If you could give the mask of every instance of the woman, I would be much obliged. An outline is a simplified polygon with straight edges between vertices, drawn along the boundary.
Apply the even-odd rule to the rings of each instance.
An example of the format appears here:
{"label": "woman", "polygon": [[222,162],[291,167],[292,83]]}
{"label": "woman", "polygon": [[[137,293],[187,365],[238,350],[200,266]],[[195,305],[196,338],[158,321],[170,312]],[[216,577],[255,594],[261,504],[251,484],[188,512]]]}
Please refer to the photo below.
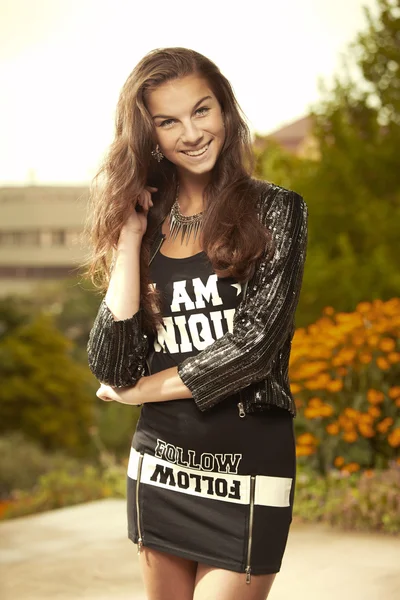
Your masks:
{"label": "woman", "polygon": [[[105,293],[88,341],[89,366],[100,382],[99,399],[143,406],[131,448],[128,470],[128,527],[130,539],[137,543],[148,599],[201,600],[260,600],[266,598],[281,564],[292,516],[296,465],[293,420],[296,412],[288,381],[288,363],[307,245],[307,206],[299,194],[252,177],[253,163],[249,132],[230,85],[214,63],[198,53],[181,47],[153,50],[140,61],[124,84],[117,107],[115,139],[100,174],[105,178],[100,192],[94,192],[91,227],[95,252],[89,273],[102,276]],[[113,249],[111,270],[107,258]]]}

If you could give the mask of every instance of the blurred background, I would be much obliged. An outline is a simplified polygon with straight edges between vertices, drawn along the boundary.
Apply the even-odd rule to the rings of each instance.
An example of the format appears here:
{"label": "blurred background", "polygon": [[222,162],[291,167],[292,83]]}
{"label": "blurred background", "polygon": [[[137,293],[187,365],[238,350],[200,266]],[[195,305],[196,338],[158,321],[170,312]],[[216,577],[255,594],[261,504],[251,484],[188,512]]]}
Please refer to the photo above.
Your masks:
{"label": "blurred background", "polygon": [[309,247],[290,366],[291,384],[299,412],[295,421],[299,467],[295,518],[301,521],[328,522],[338,527],[395,533],[400,531],[400,275],[399,252],[400,224],[400,0],[288,0],[278,3],[201,1],[198,5],[181,1],[139,3],[134,0],[4,0],[0,2],[0,132],[0,518],[5,519],[101,498],[124,497],[126,461],[139,409],[97,400],[95,393],[98,386],[86,364],[86,343],[101,297],[82,276],[79,267],[87,251],[81,236],[87,209],[88,187],[113,136],[115,107],[121,87],[138,60],[153,47],[187,46],[209,56],[229,79],[251,127],[258,176],[303,194],[309,209]]}

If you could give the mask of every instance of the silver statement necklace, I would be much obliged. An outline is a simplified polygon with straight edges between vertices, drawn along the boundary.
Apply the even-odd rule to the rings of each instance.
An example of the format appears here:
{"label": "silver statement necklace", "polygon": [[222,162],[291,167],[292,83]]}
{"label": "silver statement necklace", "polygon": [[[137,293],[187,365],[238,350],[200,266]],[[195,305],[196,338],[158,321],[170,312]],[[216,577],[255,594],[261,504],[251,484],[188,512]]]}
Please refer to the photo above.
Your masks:
{"label": "silver statement necklace", "polygon": [[175,240],[179,232],[181,232],[181,243],[182,245],[186,236],[186,246],[188,244],[189,239],[193,231],[195,241],[198,233],[202,225],[203,212],[198,213],[190,216],[186,216],[181,214],[178,201],[179,191],[179,185],[178,183],[176,198],[170,212],[169,221],[171,238]]}

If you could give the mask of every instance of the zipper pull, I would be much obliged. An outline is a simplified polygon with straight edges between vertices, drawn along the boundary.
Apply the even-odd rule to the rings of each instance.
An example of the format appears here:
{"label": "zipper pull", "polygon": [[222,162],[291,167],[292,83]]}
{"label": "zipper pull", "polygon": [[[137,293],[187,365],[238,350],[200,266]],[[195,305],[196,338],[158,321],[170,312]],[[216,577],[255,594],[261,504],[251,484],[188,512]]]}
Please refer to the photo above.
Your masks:
{"label": "zipper pull", "polygon": [[251,567],[249,566],[245,568],[246,576],[246,584],[250,584],[251,582]]}
{"label": "zipper pull", "polygon": [[141,537],[139,537],[138,540],[137,549],[138,547],[138,554],[140,554],[143,544],[143,541]]}
{"label": "zipper pull", "polygon": [[246,414],[244,410],[244,406],[242,402],[238,402],[237,406],[238,406],[239,411],[239,415],[242,419],[243,418],[247,415]]}

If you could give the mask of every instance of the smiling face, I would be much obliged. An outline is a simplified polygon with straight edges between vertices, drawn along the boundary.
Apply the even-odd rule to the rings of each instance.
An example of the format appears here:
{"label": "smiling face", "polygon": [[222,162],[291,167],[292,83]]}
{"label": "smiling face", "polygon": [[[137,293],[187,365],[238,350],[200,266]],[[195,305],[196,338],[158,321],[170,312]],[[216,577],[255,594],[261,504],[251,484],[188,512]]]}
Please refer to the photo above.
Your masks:
{"label": "smiling face", "polygon": [[149,93],[147,101],[148,109],[152,117],[155,128],[155,144],[159,144],[161,150],[166,158],[177,166],[178,172],[182,170],[197,175],[204,175],[212,170],[222,148],[225,138],[224,122],[220,104],[204,78],[193,74],[179,79],[168,81]]}

